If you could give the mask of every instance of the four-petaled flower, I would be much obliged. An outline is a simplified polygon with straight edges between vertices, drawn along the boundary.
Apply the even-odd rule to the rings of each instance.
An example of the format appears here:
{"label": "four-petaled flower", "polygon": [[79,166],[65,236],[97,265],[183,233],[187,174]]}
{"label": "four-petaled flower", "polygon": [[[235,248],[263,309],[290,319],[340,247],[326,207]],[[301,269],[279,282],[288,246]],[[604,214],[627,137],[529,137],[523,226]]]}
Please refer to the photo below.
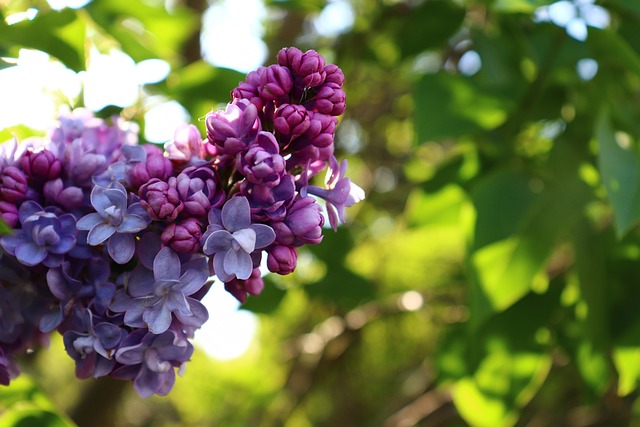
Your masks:
{"label": "four-petaled flower", "polygon": [[91,193],[91,203],[96,212],[86,215],[78,221],[77,226],[78,230],[89,230],[87,237],[87,243],[92,246],[96,246],[108,240],[107,248],[110,255],[114,261],[120,264],[125,264],[132,258],[135,251],[135,238],[131,235],[146,228],[150,221],[146,212],[139,203],[133,203],[127,207],[127,192],[121,184],[114,182],[107,188],[96,185]]}
{"label": "four-petaled flower", "polygon": [[239,196],[232,198],[226,202],[221,211],[214,208],[209,213],[209,220],[210,224],[207,231],[203,237],[203,252],[207,255],[213,256],[213,265],[216,276],[223,282],[227,282],[234,278],[243,279],[249,278],[254,267],[251,254],[268,246],[275,240],[275,231],[266,224],[252,224],[249,202],[245,197]]}

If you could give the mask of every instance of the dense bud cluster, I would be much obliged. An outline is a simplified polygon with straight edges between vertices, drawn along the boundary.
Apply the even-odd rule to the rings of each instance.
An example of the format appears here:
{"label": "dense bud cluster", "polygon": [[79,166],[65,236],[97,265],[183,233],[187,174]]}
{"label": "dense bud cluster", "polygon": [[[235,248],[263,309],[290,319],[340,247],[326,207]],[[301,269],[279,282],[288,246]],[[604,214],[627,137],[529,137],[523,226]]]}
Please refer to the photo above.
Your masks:
{"label": "dense bud cluster", "polygon": [[[201,301],[216,277],[232,295],[243,303],[249,295],[259,295],[264,286],[259,268],[264,252],[270,272],[289,275],[296,267],[299,246],[321,243],[325,215],[315,196],[325,200],[329,224],[335,229],[344,218],[344,209],[364,198],[362,190],[345,177],[346,159],[340,165],[332,153],[337,117],[344,111],[343,72],[316,52],[287,48],[278,53],[278,63],[252,72],[231,92],[232,100],[224,110],[206,115],[207,137],[204,141],[193,124],[178,127],[173,140],[161,147],[137,144],[137,127],[116,118],[104,122],[83,109],[60,115],[59,122],[46,138],[7,142],[0,147],[0,218],[13,232],[0,238],[0,384],[6,385],[20,372],[13,356],[46,342],[47,334],[56,331],[62,335],[66,351],[75,361],[78,378],[109,376],[132,381],[135,391],[142,397],[167,394],[174,384],[176,371],[191,358],[193,333],[207,321],[208,313]],[[325,188],[309,185],[309,179],[329,166]]]}

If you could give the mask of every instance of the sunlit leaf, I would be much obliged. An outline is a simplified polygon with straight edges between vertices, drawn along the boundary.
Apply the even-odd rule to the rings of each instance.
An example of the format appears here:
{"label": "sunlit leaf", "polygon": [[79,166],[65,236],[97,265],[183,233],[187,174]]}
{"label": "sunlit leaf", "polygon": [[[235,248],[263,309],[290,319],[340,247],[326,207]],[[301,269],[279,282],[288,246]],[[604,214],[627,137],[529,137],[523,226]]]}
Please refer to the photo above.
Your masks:
{"label": "sunlit leaf", "polygon": [[618,237],[621,237],[640,220],[640,159],[635,151],[626,147],[622,147],[616,140],[616,136],[607,114],[602,112],[596,124],[596,135],[599,145],[599,169],[613,209],[615,218],[615,226]]}

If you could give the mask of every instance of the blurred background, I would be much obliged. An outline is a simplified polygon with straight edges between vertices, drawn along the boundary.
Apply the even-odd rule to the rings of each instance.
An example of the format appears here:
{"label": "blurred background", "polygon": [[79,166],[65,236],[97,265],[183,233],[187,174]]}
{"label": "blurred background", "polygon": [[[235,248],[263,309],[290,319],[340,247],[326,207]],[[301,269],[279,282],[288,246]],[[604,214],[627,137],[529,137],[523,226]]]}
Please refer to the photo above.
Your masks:
{"label": "blurred background", "polygon": [[198,335],[195,355],[169,396],[140,400],[129,383],[106,379],[79,381],[58,337],[47,348],[23,356],[24,375],[0,391],[0,426],[239,426],[331,427],[488,426],[640,426],[640,404],[637,387],[640,376],[640,169],[640,3],[636,0],[377,0],[0,0],[0,141],[43,134],[62,108],[87,107],[103,118],[117,114],[140,124],[140,139],[154,144],[168,141],[178,123],[193,122],[204,133],[203,116],[229,102],[229,93],[253,68],[275,62],[277,50],[288,45],[317,50],[344,70],[348,106],[337,131],[337,155],[348,158],[351,178],[366,190],[368,199],[347,211],[348,226],[326,233],[322,244],[301,252],[297,271],[286,277],[267,275],[265,292],[240,306],[217,287],[206,297],[211,319]]}

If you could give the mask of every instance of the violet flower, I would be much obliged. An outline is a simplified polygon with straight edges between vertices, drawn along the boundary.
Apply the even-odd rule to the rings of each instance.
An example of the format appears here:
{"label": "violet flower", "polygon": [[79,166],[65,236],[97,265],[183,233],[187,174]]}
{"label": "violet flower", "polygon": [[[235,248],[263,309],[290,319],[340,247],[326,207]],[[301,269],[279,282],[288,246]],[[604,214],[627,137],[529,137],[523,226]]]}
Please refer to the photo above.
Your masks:
{"label": "violet flower", "polygon": [[285,172],[286,163],[283,157],[279,153],[279,148],[278,143],[273,134],[266,132],[260,132],[256,140],[256,143],[249,148],[246,153],[239,153],[236,160],[236,166],[239,172],[243,174],[250,183],[270,187],[274,187],[279,185],[281,178]]}
{"label": "violet flower", "polygon": [[46,149],[39,151],[27,150],[20,159],[20,165],[25,175],[36,181],[48,181],[58,178],[62,170],[62,165],[60,160],[50,151]]}
{"label": "violet flower", "polygon": [[176,165],[182,166],[185,165],[192,165],[204,162],[205,152],[205,145],[196,126],[192,125],[182,124],[175,131],[173,139],[165,144],[164,147],[168,159]]}
{"label": "violet flower", "polygon": [[338,221],[345,223],[345,208],[352,206],[365,198],[364,190],[352,182],[345,175],[348,164],[344,158],[339,166],[336,158],[331,155],[325,182],[326,189],[314,186],[308,186],[305,190],[309,193],[325,199],[327,212],[331,226],[336,232]]}
{"label": "violet flower", "polygon": [[131,233],[136,233],[146,228],[150,221],[145,211],[139,203],[134,203],[127,207],[127,190],[120,183],[113,183],[109,188],[95,186],[91,193],[91,203],[96,211],[85,216],[78,221],[77,226],[78,230],[89,230],[87,237],[87,243],[92,246],[96,246],[108,241],[107,245],[108,253],[114,261],[120,264],[125,264],[132,258],[135,251],[135,240]]}
{"label": "violet flower", "polygon": [[247,295],[251,295],[256,296],[260,294],[264,288],[264,282],[261,276],[260,268],[254,268],[249,278],[243,279],[234,278],[229,281],[224,283],[225,290],[234,296],[239,302],[244,303],[247,299]]}
{"label": "violet flower", "polygon": [[0,244],[7,253],[16,257],[19,262],[28,266],[34,266],[41,263],[48,267],[57,267],[64,261],[64,254],[69,252],[76,244],[76,221],[72,214],[57,215],[55,208],[48,208],[44,209],[38,204],[32,201],[26,201],[19,208],[19,221],[23,227],[13,235],[5,236],[0,239]]}
{"label": "violet flower", "polygon": [[208,278],[208,268],[204,257],[196,257],[183,266],[177,254],[169,246],[161,249],[155,257],[153,263],[153,282],[145,278],[145,273],[141,270],[139,276],[140,280],[130,282],[129,291],[134,298],[127,301],[122,301],[122,294],[117,295],[117,304],[110,307],[115,311],[125,309],[124,323],[132,327],[147,327],[153,334],[161,334],[168,329],[172,321],[172,312],[179,321],[188,326],[199,327],[207,320],[208,316],[206,309],[200,301],[190,297],[204,285]]}
{"label": "violet flower", "polygon": [[152,179],[141,187],[138,192],[141,204],[148,213],[152,220],[170,222],[175,221],[179,214],[185,208],[177,189],[177,182],[176,177],[170,177],[168,181],[164,181],[157,178]]}
{"label": "violet flower", "polygon": [[234,156],[239,152],[245,150],[249,144],[253,142],[258,132],[261,131],[261,125],[258,116],[258,109],[246,99],[242,99],[228,104],[225,111],[211,112],[206,116],[206,125],[208,138],[210,142],[219,148],[219,153]]}
{"label": "violet flower", "polygon": [[163,396],[168,394],[175,381],[175,367],[179,367],[189,360],[193,351],[193,347],[186,339],[177,336],[174,331],[169,330],[157,335],[148,333],[140,339],[138,333],[134,332],[124,339],[122,345],[117,351],[115,356],[117,361],[125,366],[115,371],[113,376],[117,378],[128,378],[133,379],[133,388],[141,398],[147,398],[155,394]]}
{"label": "violet flower", "polygon": [[0,199],[13,203],[18,203],[24,200],[27,196],[27,180],[23,171],[14,166],[7,166],[0,173]]}
{"label": "violet flower", "polygon": [[254,266],[251,254],[266,247],[274,241],[275,234],[272,228],[264,224],[252,224],[249,202],[245,197],[239,196],[227,201],[220,212],[216,209],[212,209],[209,215],[210,226],[208,230],[203,237],[203,251],[206,255],[213,256],[213,265],[216,276],[223,282],[227,282],[234,278],[245,279],[250,277]]}

